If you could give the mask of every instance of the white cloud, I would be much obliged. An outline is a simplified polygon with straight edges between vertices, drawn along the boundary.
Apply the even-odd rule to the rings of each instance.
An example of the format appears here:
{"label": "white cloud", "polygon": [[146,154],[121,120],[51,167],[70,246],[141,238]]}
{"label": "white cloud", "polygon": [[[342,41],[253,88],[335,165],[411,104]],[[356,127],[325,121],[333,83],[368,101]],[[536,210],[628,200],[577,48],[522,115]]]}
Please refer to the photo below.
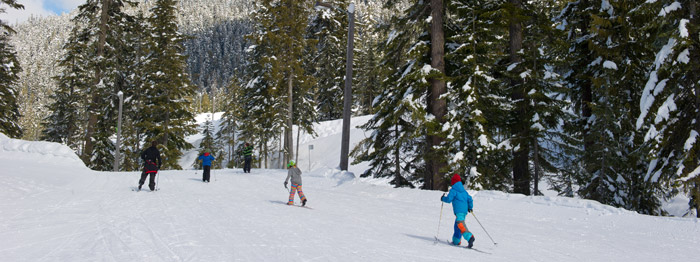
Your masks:
{"label": "white cloud", "polygon": [[1,7],[5,9],[5,13],[0,14],[0,19],[7,22],[12,25],[26,21],[30,16],[46,16],[54,14],[51,11],[44,9],[42,4],[43,0],[22,0],[17,2],[24,5],[25,9],[13,9],[5,4],[0,4]]}
{"label": "white cloud", "polygon": [[0,4],[0,7],[5,8],[6,13],[0,14],[0,19],[9,23],[12,24],[22,23],[32,16],[47,16],[59,14],[72,11],[85,2],[85,0],[19,0],[18,2],[26,7],[22,10],[13,9],[4,4]]}

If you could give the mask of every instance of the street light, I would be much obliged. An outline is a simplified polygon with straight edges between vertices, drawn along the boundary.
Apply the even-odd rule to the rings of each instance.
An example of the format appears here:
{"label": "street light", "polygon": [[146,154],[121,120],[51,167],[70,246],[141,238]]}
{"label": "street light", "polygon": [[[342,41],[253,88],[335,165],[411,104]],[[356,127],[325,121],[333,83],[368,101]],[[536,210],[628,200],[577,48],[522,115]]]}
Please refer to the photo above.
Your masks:
{"label": "street light", "polygon": [[122,117],[123,97],[123,92],[119,91],[117,95],[118,95],[119,99],[118,123],[117,129],[116,146],[115,151],[114,170],[115,172],[119,171],[120,157],[120,141]]}
{"label": "street light", "polygon": [[355,7],[354,3],[350,3],[347,11],[336,7],[328,3],[317,1],[315,5],[316,9],[336,9],[347,13],[349,20],[348,30],[346,68],[344,95],[343,122],[342,130],[340,164],[340,169],[347,171],[348,169],[348,162],[350,130],[350,123],[352,99],[352,91],[353,53],[354,31],[354,17]]}

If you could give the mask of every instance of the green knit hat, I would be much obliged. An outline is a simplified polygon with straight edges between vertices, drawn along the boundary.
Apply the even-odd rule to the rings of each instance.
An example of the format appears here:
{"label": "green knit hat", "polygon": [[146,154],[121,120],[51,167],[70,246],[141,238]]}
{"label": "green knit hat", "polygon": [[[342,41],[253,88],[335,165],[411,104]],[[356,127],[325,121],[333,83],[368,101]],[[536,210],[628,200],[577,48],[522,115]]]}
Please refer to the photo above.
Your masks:
{"label": "green knit hat", "polygon": [[294,166],[295,166],[296,162],[295,164],[295,161],[292,160],[292,162],[291,160],[287,166],[288,168]]}

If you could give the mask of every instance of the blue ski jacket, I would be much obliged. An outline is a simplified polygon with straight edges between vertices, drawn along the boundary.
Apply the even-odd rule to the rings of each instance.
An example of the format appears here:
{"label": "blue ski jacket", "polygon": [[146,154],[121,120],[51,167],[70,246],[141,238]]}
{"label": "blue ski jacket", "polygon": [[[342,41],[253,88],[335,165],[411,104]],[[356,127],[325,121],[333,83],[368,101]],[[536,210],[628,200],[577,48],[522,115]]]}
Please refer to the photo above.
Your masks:
{"label": "blue ski jacket", "polygon": [[471,196],[467,192],[464,188],[463,184],[461,182],[457,182],[451,188],[448,195],[441,198],[442,201],[446,203],[452,203],[453,207],[454,214],[460,214],[458,213],[466,214],[469,210],[473,209],[473,200]]}
{"label": "blue ski jacket", "polygon": [[215,158],[209,154],[204,154],[206,155],[201,155],[197,158],[200,160],[202,160],[202,165],[205,166],[211,166],[212,161],[216,159]]}

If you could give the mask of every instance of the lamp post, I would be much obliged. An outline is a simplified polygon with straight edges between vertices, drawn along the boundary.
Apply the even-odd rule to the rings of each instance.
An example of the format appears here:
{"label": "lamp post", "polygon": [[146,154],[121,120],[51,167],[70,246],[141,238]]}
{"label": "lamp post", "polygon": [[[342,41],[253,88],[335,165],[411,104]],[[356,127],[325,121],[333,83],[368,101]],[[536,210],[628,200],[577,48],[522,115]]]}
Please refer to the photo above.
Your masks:
{"label": "lamp post", "polygon": [[123,97],[123,92],[120,91],[118,92],[119,102],[118,120],[117,131],[116,144],[115,151],[114,170],[115,172],[119,171],[120,157],[120,141],[121,131],[122,119]]}
{"label": "lamp post", "polygon": [[344,95],[343,120],[341,142],[340,165],[340,169],[347,171],[348,169],[348,162],[350,130],[350,123],[352,100],[352,86],[353,60],[354,24],[354,17],[355,7],[354,3],[350,3],[347,11],[341,9],[327,3],[316,1],[315,8],[335,9],[343,11],[347,13],[349,21],[348,22],[348,30],[346,68]]}

